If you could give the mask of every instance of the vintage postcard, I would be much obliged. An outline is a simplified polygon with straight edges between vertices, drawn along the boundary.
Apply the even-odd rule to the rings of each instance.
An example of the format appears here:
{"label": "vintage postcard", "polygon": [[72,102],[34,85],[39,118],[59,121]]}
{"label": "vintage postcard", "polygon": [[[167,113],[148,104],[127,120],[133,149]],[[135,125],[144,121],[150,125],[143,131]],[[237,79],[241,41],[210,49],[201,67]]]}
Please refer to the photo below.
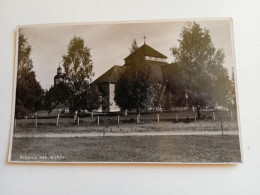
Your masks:
{"label": "vintage postcard", "polygon": [[18,163],[165,163],[169,164],[182,163],[242,163],[242,158],[236,83],[234,46],[232,20],[225,18],[220,19],[205,19],[150,21],[89,23],[21,26],[17,27],[16,48],[16,59],[14,77],[13,104],[10,143],[8,161]]}

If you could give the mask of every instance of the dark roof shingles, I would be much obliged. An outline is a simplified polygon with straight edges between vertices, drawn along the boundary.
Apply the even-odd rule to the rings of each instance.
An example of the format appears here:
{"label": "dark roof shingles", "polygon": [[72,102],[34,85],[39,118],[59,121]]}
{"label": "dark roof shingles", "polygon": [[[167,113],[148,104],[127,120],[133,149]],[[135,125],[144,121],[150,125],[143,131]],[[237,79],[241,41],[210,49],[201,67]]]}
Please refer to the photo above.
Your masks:
{"label": "dark roof shingles", "polygon": [[117,82],[117,81],[119,78],[125,67],[121,66],[115,65],[106,72],[99,77],[94,81],[93,80],[92,84],[95,84],[107,82]]}
{"label": "dark roof shingles", "polygon": [[126,57],[125,59],[129,58],[130,57],[135,53],[137,53],[142,52],[140,53],[144,54],[144,56],[156,57],[160,58],[164,58],[166,59],[167,57],[161,53],[149,46],[145,44],[143,45],[133,53]]}

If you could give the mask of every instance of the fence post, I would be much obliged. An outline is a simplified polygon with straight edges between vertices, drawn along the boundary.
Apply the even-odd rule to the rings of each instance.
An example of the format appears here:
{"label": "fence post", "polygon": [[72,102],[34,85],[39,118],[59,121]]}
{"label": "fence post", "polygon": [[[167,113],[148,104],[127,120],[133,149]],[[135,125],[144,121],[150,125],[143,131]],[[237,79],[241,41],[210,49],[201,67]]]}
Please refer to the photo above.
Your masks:
{"label": "fence post", "polygon": [[37,128],[37,118],[36,116],[35,125]]}
{"label": "fence post", "polygon": [[220,112],[220,118],[221,126],[222,136],[223,134],[223,130],[222,117],[222,116]]}
{"label": "fence post", "polygon": [[58,124],[59,122],[59,115],[56,120],[56,126],[60,125]]}
{"label": "fence post", "polygon": [[120,121],[119,114],[117,118],[118,120],[117,121],[119,125]]}
{"label": "fence post", "polygon": [[91,113],[91,117],[93,117],[93,110]]}
{"label": "fence post", "polygon": [[232,110],[230,114],[231,114],[231,120],[233,120],[233,115]]}
{"label": "fence post", "polygon": [[196,121],[196,116],[195,114],[194,120]]}
{"label": "fence post", "polygon": [[213,112],[213,119],[215,122],[216,117],[215,119],[215,112]]}
{"label": "fence post", "polygon": [[79,125],[79,117],[78,115],[77,121],[77,125]]}
{"label": "fence post", "polygon": [[74,120],[74,124],[76,124],[77,115],[75,113]]}
{"label": "fence post", "polygon": [[176,113],[176,122],[178,122],[178,113]]}
{"label": "fence post", "polygon": [[99,114],[97,120],[99,126]]}
{"label": "fence post", "polygon": [[160,119],[159,118],[159,114],[157,112],[157,120],[158,124]]}
{"label": "fence post", "polygon": [[141,123],[140,122],[140,114],[137,114],[137,118],[136,121],[137,119],[137,124]]}
{"label": "fence post", "polygon": [[105,136],[106,130],[104,126],[103,131],[103,139]]}

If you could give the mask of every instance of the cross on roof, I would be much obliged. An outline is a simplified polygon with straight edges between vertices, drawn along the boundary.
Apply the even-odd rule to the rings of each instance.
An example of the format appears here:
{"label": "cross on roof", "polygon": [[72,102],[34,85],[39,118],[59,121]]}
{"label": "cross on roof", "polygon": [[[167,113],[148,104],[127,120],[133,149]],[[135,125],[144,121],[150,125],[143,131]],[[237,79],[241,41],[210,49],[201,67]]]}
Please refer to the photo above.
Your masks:
{"label": "cross on roof", "polygon": [[143,39],[144,37],[144,44],[146,44],[145,39],[148,38],[144,35]]}

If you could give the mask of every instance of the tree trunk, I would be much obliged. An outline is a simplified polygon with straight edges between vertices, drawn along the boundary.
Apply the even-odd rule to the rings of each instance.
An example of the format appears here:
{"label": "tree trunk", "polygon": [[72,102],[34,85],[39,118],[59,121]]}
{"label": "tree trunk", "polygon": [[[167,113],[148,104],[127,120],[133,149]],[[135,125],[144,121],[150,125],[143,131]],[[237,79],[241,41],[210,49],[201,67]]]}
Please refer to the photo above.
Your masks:
{"label": "tree trunk", "polygon": [[140,110],[138,108],[137,113],[137,124],[141,123],[140,122]]}
{"label": "tree trunk", "polygon": [[197,118],[200,119],[201,117],[200,109],[200,105],[197,105]]}

